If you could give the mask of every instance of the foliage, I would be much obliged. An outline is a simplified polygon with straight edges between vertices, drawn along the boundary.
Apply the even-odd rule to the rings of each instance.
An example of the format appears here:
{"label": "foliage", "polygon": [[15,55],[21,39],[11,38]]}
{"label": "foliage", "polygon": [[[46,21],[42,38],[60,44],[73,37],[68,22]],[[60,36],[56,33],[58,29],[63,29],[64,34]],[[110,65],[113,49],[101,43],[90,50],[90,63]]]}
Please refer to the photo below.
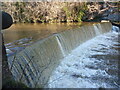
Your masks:
{"label": "foliage", "polygon": [[[100,12],[102,9],[108,8],[108,6],[106,7],[103,6],[107,3],[103,2],[31,2],[14,2],[10,3],[10,2],[8,3],[4,3],[2,4],[4,11],[5,11],[12,15],[14,21],[19,22],[25,22],[29,23],[34,22],[43,23],[50,22],[48,23],[55,22],[76,22],[94,19],[99,17],[95,17],[100,15],[104,17],[104,14],[109,14],[109,11],[108,13],[104,11]],[[118,2],[111,2],[108,4],[114,5],[112,6],[117,6],[119,7],[119,4]],[[118,11],[119,11],[120,7],[119,9],[118,7]],[[114,11],[116,12],[115,9]]]}
{"label": "foliage", "polygon": [[[9,6],[9,8],[7,8],[8,12],[12,15],[14,22],[24,22],[28,23],[35,22],[41,23],[48,22],[66,22],[66,21],[68,22],[81,21],[83,17],[84,16],[87,9],[87,7],[86,3],[80,2],[79,3],[71,2],[73,3],[69,2],[60,2],[62,3],[58,2],[32,2],[34,3],[28,2],[12,2],[14,3],[9,3],[7,7]],[[6,5],[5,3],[4,5]]]}
{"label": "foliage", "polygon": [[79,11],[77,16],[77,20],[80,21],[82,21],[82,19],[85,14],[83,11]]}
{"label": "foliage", "polygon": [[76,5],[76,3],[71,7],[70,8],[70,3],[67,3],[65,7],[63,8],[63,12],[64,11],[68,21],[78,21],[79,22],[80,20],[81,22],[84,16],[88,10],[87,4],[85,3],[77,3]]}
{"label": "foliage", "polygon": [[74,10],[77,16],[75,17],[77,17],[76,20],[78,21],[82,21],[82,20],[84,16],[88,10],[87,4],[86,3],[82,3],[74,7]]}

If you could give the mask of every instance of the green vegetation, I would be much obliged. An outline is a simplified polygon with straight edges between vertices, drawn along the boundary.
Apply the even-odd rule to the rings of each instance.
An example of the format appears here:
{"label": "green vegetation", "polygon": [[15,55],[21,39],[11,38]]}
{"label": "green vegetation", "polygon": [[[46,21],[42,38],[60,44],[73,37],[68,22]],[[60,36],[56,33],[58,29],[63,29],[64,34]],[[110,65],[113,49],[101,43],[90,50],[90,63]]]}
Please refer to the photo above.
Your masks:
{"label": "green vegetation", "polygon": [[82,21],[83,17],[85,16],[87,11],[88,11],[88,8],[86,3],[81,3],[83,4],[77,7],[78,9],[77,13],[78,11],[77,18],[78,21]]}
{"label": "green vegetation", "polygon": [[85,14],[83,11],[79,11],[77,16],[77,20],[80,21],[82,21],[82,19]]}
{"label": "green vegetation", "polygon": [[[11,14],[13,18],[14,22],[31,23],[46,23],[67,22],[76,22],[87,21],[91,21],[91,20],[99,18],[104,17],[104,15],[108,15],[119,11],[119,2],[114,2],[108,3],[111,6],[118,6],[118,11],[117,11],[114,9],[112,13],[106,10],[109,6],[109,5],[106,5],[106,7],[104,7],[105,2],[33,2],[35,3],[27,2],[11,2],[7,3],[2,3],[3,11],[5,11]],[[103,12],[102,10],[103,8]],[[100,16],[102,17],[99,17]]]}
{"label": "green vegetation", "polygon": [[68,19],[71,15],[71,10],[70,12],[68,7],[64,7],[63,9],[67,18]]}
{"label": "green vegetation", "polygon": [[71,8],[69,8],[71,7],[67,5],[69,5],[67,2],[67,4],[63,9],[67,18],[68,21],[74,21],[81,22],[84,16],[88,10],[87,4],[86,3],[82,3],[75,5]]}
{"label": "green vegetation", "polygon": [[[14,2],[9,4],[8,12],[10,12],[10,13],[14,19],[14,22],[31,23],[43,23],[50,22],[48,23],[54,22],[52,23],[61,22],[74,22],[78,21],[76,22],[82,21],[82,20],[84,16],[86,11],[87,11],[87,7],[86,3],[80,2],[82,3],[76,3],[72,2],[74,3],[67,2],[57,3],[58,2],[52,3],[50,2],[46,4],[42,2],[36,2],[32,3],[28,2]],[[6,5],[5,3],[4,5]],[[53,6],[55,7],[52,7]]]}

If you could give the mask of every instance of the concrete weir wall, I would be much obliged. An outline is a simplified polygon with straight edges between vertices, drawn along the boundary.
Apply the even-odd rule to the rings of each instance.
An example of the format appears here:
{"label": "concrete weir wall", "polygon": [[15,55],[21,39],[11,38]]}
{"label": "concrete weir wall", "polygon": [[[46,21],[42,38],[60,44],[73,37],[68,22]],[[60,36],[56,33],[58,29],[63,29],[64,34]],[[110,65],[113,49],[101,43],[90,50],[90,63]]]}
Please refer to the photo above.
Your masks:
{"label": "concrete weir wall", "polygon": [[50,76],[53,71],[59,64],[62,59],[70,53],[70,52],[81,44],[90,39],[95,37],[96,36],[110,31],[112,27],[111,23],[107,22],[102,23],[94,24],[92,25],[82,26],[78,28],[71,30],[67,30],[53,35],[49,37],[39,41],[26,48],[22,51],[10,57],[9,58],[8,60],[9,66],[13,75],[15,79],[16,80],[21,82],[25,84],[29,87],[35,88],[45,87],[43,86],[47,85],[47,81],[48,81]]}

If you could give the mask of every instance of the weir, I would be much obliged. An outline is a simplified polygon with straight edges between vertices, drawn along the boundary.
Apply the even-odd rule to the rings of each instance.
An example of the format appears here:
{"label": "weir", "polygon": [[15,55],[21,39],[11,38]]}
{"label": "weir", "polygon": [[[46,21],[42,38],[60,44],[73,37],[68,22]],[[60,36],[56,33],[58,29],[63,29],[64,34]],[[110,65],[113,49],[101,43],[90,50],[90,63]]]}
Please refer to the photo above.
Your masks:
{"label": "weir", "polygon": [[98,35],[108,32],[112,29],[112,24],[109,22],[106,22],[102,23],[94,24],[92,25],[82,26],[78,28],[70,30],[68,30],[55,34],[54,34],[51,36],[42,40],[38,41],[30,46],[26,47],[25,49],[18,53],[14,55],[9,57],[8,60],[9,66],[12,73],[15,79],[16,80],[21,82],[25,84],[29,87],[34,88],[38,88],[43,87],[48,84],[47,83],[49,79],[50,76],[54,70],[59,64],[63,58],[67,56],[70,52],[86,41],[91,39]]}

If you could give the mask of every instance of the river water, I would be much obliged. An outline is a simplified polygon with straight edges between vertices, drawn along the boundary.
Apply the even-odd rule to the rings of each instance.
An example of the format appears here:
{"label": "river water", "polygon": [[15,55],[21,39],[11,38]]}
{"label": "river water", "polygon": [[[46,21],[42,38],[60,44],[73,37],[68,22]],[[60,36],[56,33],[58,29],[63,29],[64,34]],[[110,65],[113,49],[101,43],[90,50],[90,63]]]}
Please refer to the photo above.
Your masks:
{"label": "river water", "polygon": [[95,24],[93,23],[95,22],[91,23],[85,22],[83,23],[59,23],[43,24],[30,24],[22,23],[14,24],[9,28],[5,30],[2,31],[4,36],[4,41],[6,48],[7,54],[8,56],[12,54],[12,55],[17,52],[19,52],[25,48],[26,47],[34,43],[39,40],[43,39],[53,34],[61,32],[67,30],[69,30],[77,28],[83,25]]}
{"label": "river water", "polygon": [[119,51],[120,49],[120,42],[118,39],[118,38],[120,35],[120,33],[115,31],[119,30],[114,26],[112,31],[96,37],[82,44],[74,50],[68,56],[64,58],[60,64],[55,70],[49,80],[48,85],[49,88],[120,88],[120,84],[119,79],[120,75],[118,74],[120,73],[119,68],[120,63],[119,59],[120,55]]}
{"label": "river water", "polygon": [[19,24],[14,24],[9,28],[7,29],[2,31],[4,36],[4,41],[6,48],[7,54],[8,56],[15,53],[16,52],[18,52],[22,50],[26,47],[34,43],[38,40],[45,38],[51,35],[52,34],[60,32],[66,30],[68,30],[79,27],[82,24],[80,23],[64,23],[48,24],[31,24],[17,23]]}
{"label": "river water", "polygon": [[[117,28],[115,27],[114,26],[112,31],[96,37],[82,44],[71,52],[67,57],[66,56],[52,74],[48,82],[48,86],[46,87],[53,88],[116,88],[120,87],[119,76],[120,71],[119,70],[120,61],[119,60],[120,52],[119,54],[120,46],[120,42],[118,39],[118,38],[120,35]],[[17,51],[22,50],[26,47],[30,45],[36,41],[46,37],[52,34],[60,32],[66,30],[68,30],[79,27],[81,24],[76,23],[74,24],[35,24],[36,25],[28,24],[15,24],[10,28],[2,32],[4,36],[6,49],[7,51],[7,55],[9,55],[17,50]]]}
{"label": "river water", "polygon": [[[55,23],[51,24],[53,23],[49,24],[31,24],[21,23],[17,23],[19,24],[14,24],[9,28],[5,30],[3,30],[3,32],[5,43],[6,44],[16,41],[21,39],[22,40],[24,41],[24,39],[29,38],[27,39],[31,38],[33,42],[34,41],[39,40],[44,38],[54,33],[57,33],[62,31],[71,29],[79,27],[82,23]],[[88,24],[90,23],[86,23],[84,24]]]}
{"label": "river water", "polygon": [[34,43],[38,40],[43,39],[55,33],[61,32],[65,30],[69,30],[75,28],[80,27],[80,25],[92,24],[94,23],[83,23],[85,24],[81,23],[58,23],[54,24],[56,23],[46,24],[31,24],[21,23],[17,23],[19,24],[14,24],[9,28],[5,30],[2,31],[4,37],[4,41],[6,48],[7,54],[8,56],[12,54],[12,55],[16,52],[18,52],[22,50],[26,47]]}

